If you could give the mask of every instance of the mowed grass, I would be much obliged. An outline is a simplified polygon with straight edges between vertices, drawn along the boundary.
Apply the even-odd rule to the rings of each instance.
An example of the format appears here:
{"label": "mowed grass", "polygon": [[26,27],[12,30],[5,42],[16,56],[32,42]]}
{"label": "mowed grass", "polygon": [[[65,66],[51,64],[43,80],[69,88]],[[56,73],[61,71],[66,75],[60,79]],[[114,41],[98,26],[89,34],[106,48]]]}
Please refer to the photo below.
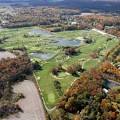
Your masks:
{"label": "mowed grass", "polygon": [[[39,61],[42,65],[42,70],[40,71],[35,72],[36,77],[40,87],[41,88],[43,97],[48,108],[51,108],[55,106],[60,97],[57,92],[54,85],[54,81],[57,80],[61,83],[62,90],[66,92],[66,89],[70,87],[71,83],[77,78],[65,73],[61,73],[58,77],[53,76],[51,72],[52,68],[56,66],[61,63],[65,67],[66,67],[72,64],[81,63],[86,70],[87,68],[87,70],[100,64],[101,61],[106,53],[107,52],[113,47],[118,44],[119,40],[116,38],[112,38],[112,40],[108,41],[107,40],[108,36],[101,35],[101,34],[91,30],[83,30],[69,31],[65,31],[57,33],[50,37],[42,35],[38,37],[37,36],[31,37],[25,37],[25,35],[29,32],[34,29],[41,29],[38,27],[25,27],[27,28],[11,29],[4,29],[4,30],[0,32],[0,37],[6,36],[10,37],[3,43],[5,44],[0,44],[0,47],[7,49],[9,49],[21,47],[25,46],[27,49],[29,54],[32,52],[39,51],[55,53],[57,55],[51,59],[46,61],[40,60],[41,59],[31,57],[31,59]],[[52,44],[50,44],[52,40],[56,39],[58,37],[63,37],[69,39],[77,39],[80,37],[85,37],[85,36],[89,37],[94,40],[94,43],[82,45],[76,49],[80,51],[78,55],[70,57],[66,56],[65,55],[62,47],[59,47]],[[97,59],[92,59],[90,55],[92,53],[98,50],[100,51],[99,56]]]}
{"label": "mowed grass", "polygon": [[[59,100],[58,98],[60,97],[57,92],[54,86],[54,80],[59,80],[59,81],[61,84],[63,91],[65,91],[74,79],[74,77],[67,75],[65,76],[61,79],[54,78],[54,77],[51,73],[51,71],[53,67],[58,65],[57,61],[56,63],[54,59],[53,59],[51,60],[47,63],[43,65],[43,69],[42,71],[38,71],[36,74],[36,76],[40,76],[40,79],[38,80],[40,87],[42,90],[43,96],[45,100],[47,105],[48,105],[49,108],[53,107],[58,100]],[[52,98],[49,97],[51,96]],[[54,101],[53,99],[54,97]]]}

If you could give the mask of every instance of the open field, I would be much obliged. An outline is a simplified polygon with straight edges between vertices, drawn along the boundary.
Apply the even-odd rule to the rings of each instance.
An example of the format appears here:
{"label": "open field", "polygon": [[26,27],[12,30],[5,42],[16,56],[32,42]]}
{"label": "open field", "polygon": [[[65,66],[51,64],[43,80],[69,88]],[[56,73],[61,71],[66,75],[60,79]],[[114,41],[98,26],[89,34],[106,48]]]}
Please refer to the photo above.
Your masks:
{"label": "open field", "polygon": [[[38,81],[40,88],[41,88],[43,97],[45,101],[46,107],[50,108],[54,107],[56,102],[58,101],[60,96],[58,94],[54,86],[54,80],[58,80],[61,84],[62,90],[65,91],[77,77],[75,77],[69,74],[64,73],[57,77],[53,76],[51,72],[52,68],[58,65],[58,64],[62,64],[65,68],[69,65],[75,64],[76,63],[80,63],[85,69],[89,69],[93,67],[96,67],[102,60],[107,51],[108,51],[117,44],[118,44],[119,40],[116,38],[111,38],[111,40],[107,40],[110,36],[100,34],[95,31],[89,30],[66,31],[55,33],[50,33],[50,35],[47,35],[43,33],[42,34],[32,35],[27,34],[33,30],[38,30],[41,28],[37,27],[28,27],[30,28],[25,27],[27,28],[11,29],[5,29],[0,32],[0,37],[8,36],[7,37],[9,38],[2,44],[0,44],[0,47],[3,48],[7,49],[18,48],[25,46],[27,49],[32,61],[36,60],[40,62],[42,66],[42,70],[36,72],[35,75]],[[81,52],[75,56],[69,57],[64,54],[63,46],[58,46],[55,44],[55,40],[59,39],[57,38],[62,38],[66,39],[75,40],[77,39],[82,43],[82,41],[77,38],[81,38],[82,37],[87,37],[93,40],[94,41],[90,44],[83,44],[78,47],[77,45],[77,50]],[[51,58],[46,60],[43,60],[38,57],[34,57],[30,54],[35,52],[46,53],[50,53],[55,55]],[[93,59],[90,55],[96,51],[100,51],[98,57]]]}

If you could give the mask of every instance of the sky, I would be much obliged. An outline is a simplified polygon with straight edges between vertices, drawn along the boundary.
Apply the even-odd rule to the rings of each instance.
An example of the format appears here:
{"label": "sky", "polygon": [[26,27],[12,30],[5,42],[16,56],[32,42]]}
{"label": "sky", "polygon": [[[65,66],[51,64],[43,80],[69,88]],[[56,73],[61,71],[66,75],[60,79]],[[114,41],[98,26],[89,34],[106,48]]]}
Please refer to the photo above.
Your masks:
{"label": "sky", "polygon": [[[120,0],[86,0],[89,1],[120,1]],[[64,1],[66,0],[38,0],[37,1]],[[19,0],[0,0],[1,1],[21,1]],[[22,1],[31,1],[33,0],[21,0]],[[77,0],[80,1],[86,1],[84,0]],[[34,0],[32,1],[36,1],[36,0]]]}
{"label": "sky", "polygon": [[[0,2],[7,2],[8,1],[10,2],[11,1],[11,2],[18,2],[19,1],[20,2],[21,1],[21,2],[29,2],[32,1],[35,2],[35,1],[43,1],[43,2],[59,2],[59,1],[71,1],[71,0],[0,0]],[[119,1],[120,2],[120,0],[75,0],[75,1],[112,1],[112,2],[118,2]],[[73,0],[72,0],[73,1]]]}

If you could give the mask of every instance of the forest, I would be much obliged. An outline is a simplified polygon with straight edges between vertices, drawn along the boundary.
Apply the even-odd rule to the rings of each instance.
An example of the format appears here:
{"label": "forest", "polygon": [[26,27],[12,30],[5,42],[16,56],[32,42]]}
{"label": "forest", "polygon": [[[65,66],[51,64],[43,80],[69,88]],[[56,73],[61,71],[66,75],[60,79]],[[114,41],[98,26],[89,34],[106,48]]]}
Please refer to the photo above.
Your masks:
{"label": "forest", "polygon": [[21,55],[23,56],[19,56],[15,58],[10,59],[12,58],[2,59],[0,62],[0,118],[3,118],[11,114],[14,114],[19,112],[23,112],[23,111],[17,103],[16,103],[19,99],[24,98],[24,95],[21,93],[14,93],[12,86],[13,85],[18,82],[24,80],[27,76],[32,74],[32,70],[33,68],[29,58],[25,55]]}
{"label": "forest", "polygon": [[78,9],[68,9],[64,8],[48,7],[29,7],[23,8],[25,7],[21,7],[17,8],[14,8],[13,12],[10,14],[4,14],[2,13],[0,14],[2,19],[0,20],[0,24],[2,27],[9,28],[26,27],[39,25],[38,26],[46,27],[49,31],[53,32],[57,32],[67,30],[80,30],[96,28],[100,30],[103,30],[108,33],[116,36],[120,37],[120,17],[117,15],[97,13],[92,13],[89,15],[82,15],[80,10]]}
{"label": "forest", "polygon": [[[120,45],[118,45],[115,47],[106,54],[105,58],[98,67],[92,68],[90,70],[86,71],[85,70],[79,78],[80,79],[76,79],[74,83],[72,84],[70,88],[66,90],[63,96],[62,96],[57,104],[57,108],[52,112],[51,116],[53,120],[62,120],[60,119],[69,120],[119,120],[120,118],[120,87],[116,86],[110,88],[106,81],[113,80],[111,81],[116,81],[120,83],[120,70],[117,64],[115,63],[119,63],[119,60],[113,59],[119,57],[118,51]],[[111,63],[112,60],[114,64]]]}

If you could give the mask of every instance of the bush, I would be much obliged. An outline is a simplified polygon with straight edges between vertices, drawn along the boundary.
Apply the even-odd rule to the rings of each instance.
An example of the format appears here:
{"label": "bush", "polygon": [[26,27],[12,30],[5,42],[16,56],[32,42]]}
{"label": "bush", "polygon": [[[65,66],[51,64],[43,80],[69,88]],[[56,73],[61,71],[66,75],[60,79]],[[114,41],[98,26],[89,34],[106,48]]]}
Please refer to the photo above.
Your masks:
{"label": "bush", "polygon": [[90,44],[93,42],[91,38],[86,38],[85,36],[84,41],[85,43]]}
{"label": "bush", "polygon": [[58,95],[61,96],[63,95],[61,84],[58,80],[55,80],[54,82],[54,86],[57,91]]}
{"label": "bush", "polygon": [[76,76],[77,75],[78,76],[77,72],[84,72],[85,71],[80,64],[74,64],[70,66],[68,66],[67,71],[69,73]]}
{"label": "bush", "polygon": [[21,108],[20,109],[19,105],[9,104],[10,103],[3,105],[0,107],[0,118],[3,118],[11,114],[14,114],[19,112],[23,112]]}
{"label": "bush", "polygon": [[40,65],[38,61],[35,61],[33,64],[33,69],[36,70],[42,70],[42,66]]}
{"label": "bush", "polygon": [[52,74],[57,76],[59,72],[60,72],[58,68],[53,68],[52,70]]}
{"label": "bush", "polygon": [[72,56],[72,55],[76,55],[77,53],[76,49],[71,47],[72,48],[69,48],[65,49],[65,55]]}
{"label": "bush", "polygon": [[61,64],[57,65],[59,66],[53,68],[51,72],[53,73],[51,74],[58,76],[59,72],[61,72],[65,70],[63,69]]}

